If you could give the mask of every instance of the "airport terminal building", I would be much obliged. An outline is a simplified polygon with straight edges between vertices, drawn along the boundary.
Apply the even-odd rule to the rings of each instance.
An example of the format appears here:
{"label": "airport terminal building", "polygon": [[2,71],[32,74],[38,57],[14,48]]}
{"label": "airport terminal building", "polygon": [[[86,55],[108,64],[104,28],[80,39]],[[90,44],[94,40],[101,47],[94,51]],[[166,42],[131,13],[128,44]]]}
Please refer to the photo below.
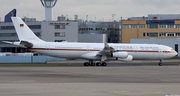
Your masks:
{"label": "airport terminal building", "polygon": [[[180,38],[180,14],[151,14],[147,16],[149,17],[141,16],[143,17],[135,17],[129,18],[126,20],[122,20],[122,43],[130,43],[130,40],[133,39],[140,39],[145,38],[143,39],[158,38],[167,38],[165,39],[172,38]],[[154,43],[156,43],[155,41]]]}
{"label": "airport terminal building", "polygon": [[102,43],[103,38],[103,34],[106,34],[106,42],[111,43],[119,43],[120,41],[119,36],[120,38],[120,22],[118,21],[86,21],[84,22],[80,22],[79,25],[79,42],[96,42],[100,43],[98,42]]}

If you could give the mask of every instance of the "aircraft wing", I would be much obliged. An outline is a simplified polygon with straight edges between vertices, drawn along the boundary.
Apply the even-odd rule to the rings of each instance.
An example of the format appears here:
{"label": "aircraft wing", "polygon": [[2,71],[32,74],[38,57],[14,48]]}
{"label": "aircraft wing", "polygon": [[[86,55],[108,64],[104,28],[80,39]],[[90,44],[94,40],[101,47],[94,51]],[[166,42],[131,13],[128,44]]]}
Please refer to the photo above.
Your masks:
{"label": "aircraft wing", "polygon": [[109,55],[111,54],[111,53],[115,51],[115,49],[111,47],[106,43],[104,43],[104,48],[97,53],[97,55],[106,55],[104,56]]}
{"label": "aircraft wing", "polygon": [[103,61],[107,60],[107,55],[111,55],[113,51],[114,53],[115,49],[111,47],[106,43],[104,43],[104,48],[97,53],[97,55],[100,55],[101,57],[101,61]]}
{"label": "aircraft wing", "polygon": [[83,58],[93,60],[93,59],[97,59],[98,58],[102,60],[100,61],[104,61],[107,60],[107,56],[112,54],[112,53],[115,49],[111,47],[106,43],[104,43],[104,48],[98,52],[96,53],[87,53],[80,56]]}

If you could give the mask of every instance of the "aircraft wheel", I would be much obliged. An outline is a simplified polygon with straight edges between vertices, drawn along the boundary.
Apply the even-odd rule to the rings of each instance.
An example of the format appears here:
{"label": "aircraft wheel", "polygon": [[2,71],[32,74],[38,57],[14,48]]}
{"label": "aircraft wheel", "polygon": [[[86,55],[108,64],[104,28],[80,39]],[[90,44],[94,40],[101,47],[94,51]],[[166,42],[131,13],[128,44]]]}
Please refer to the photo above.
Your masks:
{"label": "aircraft wheel", "polygon": [[96,66],[101,66],[102,65],[99,61],[98,63],[97,61]]}
{"label": "aircraft wheel", "polygon": [[163,66],[163,64],[161,63],[159,63],[159,66]]}
{"label": "aircraft wheel", "polygon": [[84,66],[89,66],[89,64],[90,63],[86,62],[85,61]]}
{"label": "aircraft wheel", "polygon": [[102,62],[102,66],[107,66],[107,63],[106,62]]}
{"label": "aircraft wheel", "polygon": [[95,66],[95,63],[91,63],[90,66]]}

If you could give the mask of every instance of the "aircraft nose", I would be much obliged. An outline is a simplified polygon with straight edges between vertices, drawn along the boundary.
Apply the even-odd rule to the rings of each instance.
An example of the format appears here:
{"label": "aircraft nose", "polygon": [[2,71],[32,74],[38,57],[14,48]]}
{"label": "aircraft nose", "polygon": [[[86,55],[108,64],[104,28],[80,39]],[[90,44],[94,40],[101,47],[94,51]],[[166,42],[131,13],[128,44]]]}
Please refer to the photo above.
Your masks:
{"label": "aircraft nose", "polygon": [[177,54],[178,54],[174,49],[173,52],[172,52],[175,57]]}
{"label": "aircraft nose", "polygon": [[175,56],[178,55],[178,54],[175,50]]}

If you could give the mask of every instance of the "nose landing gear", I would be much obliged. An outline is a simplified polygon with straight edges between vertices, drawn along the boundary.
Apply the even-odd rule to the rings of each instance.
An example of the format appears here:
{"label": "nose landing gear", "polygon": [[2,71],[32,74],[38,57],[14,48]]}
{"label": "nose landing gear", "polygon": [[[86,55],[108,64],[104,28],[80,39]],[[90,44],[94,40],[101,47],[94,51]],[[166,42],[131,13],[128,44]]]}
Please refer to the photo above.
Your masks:
{"label": "nose landing gear", "polygon": [[159,66],[163,66],[162,59],[160,59]]}

